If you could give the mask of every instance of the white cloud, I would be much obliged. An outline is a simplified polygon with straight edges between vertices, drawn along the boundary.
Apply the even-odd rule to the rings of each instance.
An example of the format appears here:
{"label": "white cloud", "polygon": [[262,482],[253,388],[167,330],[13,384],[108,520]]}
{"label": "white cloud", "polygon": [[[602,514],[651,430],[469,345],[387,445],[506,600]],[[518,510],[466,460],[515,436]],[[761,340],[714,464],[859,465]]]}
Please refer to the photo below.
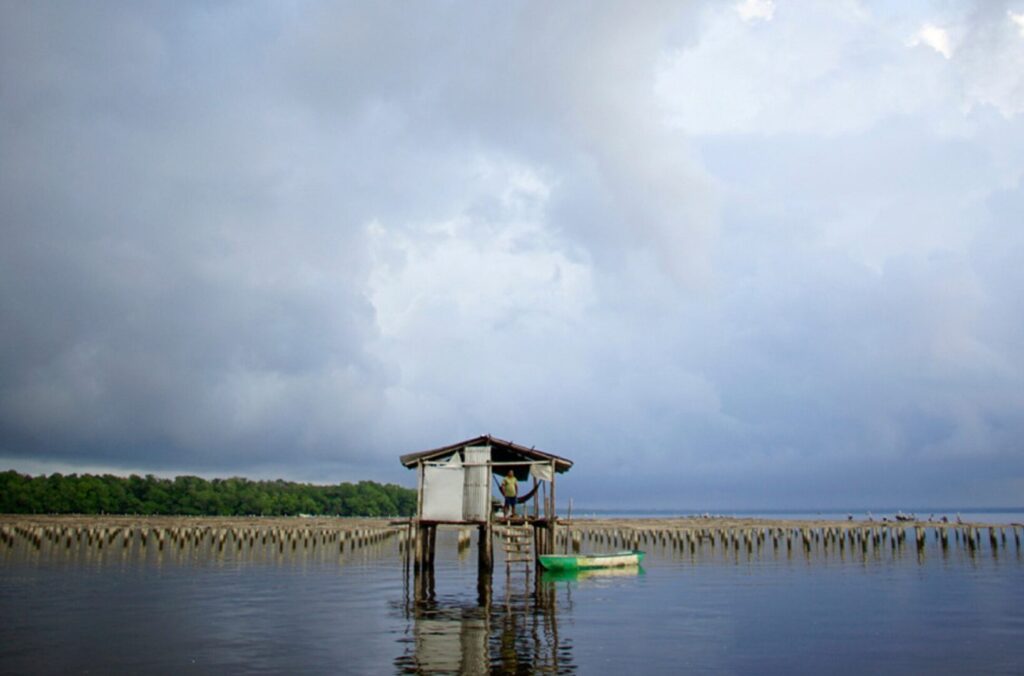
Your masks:
{"label": "white cloud", "polygon": [[964,37],[959,41],[954,62],[958,66],[957,77],[968,110],[992,108],[1005,117],[1011,118],[1024,113],[1024,42],[1021,38],[1019,23],[1006,20],[1006,15],[1001,12],[990,11],[973,14],[964,21],[961,28]]}
{"label": "white cloud", "polygon": [[737,12],[743,21],[752,21],[756,20],[771,21],[774,15],[775,9],[775,5],[774,0],[744,0],[735,6]]}
{"label": "white cloud", "polygon": [[922,44],[930,47],[948,60],[953,56],[953,48],[951,38],[948,30],[930,23],[926,23],[912,36],[908,42],[908,46],[917,46]]}
{"label": "white cloud", "polygon": [[[375,261],[369,275],[370,297],[382,335],[386,339],[408,341],[409,346],[422,342],[425,326],[441,341],[443,335],[457,343],[491,331],[539,331],[553,323],[576,322],[593,300],[589,266],[568,250],[568,246],[546,230],[543,220],[506,203],[501,210],[485,220],[471,214],[454,214],[450,220],[420,224],[415,227],[390,229],[383,223],[370,224],[371,243]],[[507,190],[515,191],[522,178],[509,175],[507,188],[501,188],[502,198],[508,198]],[[541,197],[548,188],[538,186],[532,197]],[[528,186],[537,180],[534,176],[524,185]],[[438,321],[439,313],[444,314],[444,321]]]}
{"label": "white cloud", "polygon": [[1007,14],[1012,23],[1015,24],[1019,31],[1021,36],[1024,37],[1024,12],[1019,13],[1015,13],[1011,10],[1007,10]]}
{"label": "white cloud", "polygon": [[[373,264],[368,278],[368,293],[381,334],[372,347],[378,358],[395,370],[388,389],[386,418],[419,420],[425,410],[431,412],[422,425],[452,429],[468,424],[468,433],[488,431],[477,426],[521,416],[523,405],[513,405],[555,369],[566,369],[579,355],[579,338],[596,299],[591,265],[584,255],[548,228],[545,215],[552,184],[542,173],[516,162],[494,157],[467,161],[466,200],[452,206],[450,217],[441,221],[401,225],[375,221],[368,226]],[[484,383],[501,383],[492,393],[479,396]],[[561,354],[558,365],[547,362],[543,355]],[[574,387],[569,377],[563,387]]]}
{"label": "white cloud", "polygon": [[714,4],[702,14],[702,30],[698,40],[663,54],[655,86],[667,122],[693,134],[804,132],[833,134],[861,130],[890,115],[904,115],[941,104],[950,96],[933,63],[903,58],[904,46],[899,25],[869,14],[855,3],[803,4],[803,12],[781,14],[767,27],[755,29]]}
{"label": "white cloud", "polygon": [[711,4],[701,15],[701,30],[697,39],[663,52],[654,86],[666,122],[690,134],[773,133],[843,134],[861,132],[891,118],[917,117],[939,134],[962,137],[973,132],[988,107],[1009,118],[1024,112],[1024,42],[1004,11],[948,12],[926,20],[908,9],[869,12],[857,3],[804,4],[799,12],[777,14],[771,24],[757,27],[736,19],[733,9]]}

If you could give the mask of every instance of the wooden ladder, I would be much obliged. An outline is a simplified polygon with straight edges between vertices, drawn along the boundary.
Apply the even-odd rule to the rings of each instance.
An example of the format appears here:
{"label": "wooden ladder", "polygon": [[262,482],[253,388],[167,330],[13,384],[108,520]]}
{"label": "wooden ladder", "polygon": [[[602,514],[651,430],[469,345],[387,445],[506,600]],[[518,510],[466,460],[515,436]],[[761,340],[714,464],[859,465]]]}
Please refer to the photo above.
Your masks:
{"label": "wooden ladder", "polygon": [[504,526],[499,533],[502,538],[507,571],[511,571],[514,564],[525,564],[528,572],[534,563],[534,558],[532,550],[532,535],[530,526]]}

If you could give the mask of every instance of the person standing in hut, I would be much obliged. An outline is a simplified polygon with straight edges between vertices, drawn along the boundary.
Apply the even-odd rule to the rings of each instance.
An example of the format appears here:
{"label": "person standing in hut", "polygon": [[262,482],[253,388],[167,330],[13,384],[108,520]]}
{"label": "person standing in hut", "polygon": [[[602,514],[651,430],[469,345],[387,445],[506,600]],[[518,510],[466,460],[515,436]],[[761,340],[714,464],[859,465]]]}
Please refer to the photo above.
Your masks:
{"label": "person standing in hut", "polygon": [[510,469],[501,484],[501,491],[504,498],[504,515],[507,520],[511,511],[513,517],[516,513],[516,506],[518,490],[518,485],[513,471]]}

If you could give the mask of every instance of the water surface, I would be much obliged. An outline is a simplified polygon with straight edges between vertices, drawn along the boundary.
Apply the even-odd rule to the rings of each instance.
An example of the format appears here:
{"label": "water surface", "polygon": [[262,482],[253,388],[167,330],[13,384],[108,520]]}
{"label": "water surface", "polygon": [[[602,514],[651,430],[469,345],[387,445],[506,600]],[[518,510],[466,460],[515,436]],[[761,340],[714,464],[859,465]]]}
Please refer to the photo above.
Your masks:
{"label": "water surface", "polygon": [[768,673],[1024,673],[1024,563],[1011,535],[1005,548],[942,548],[932,540],[920,554],[912,547],[868,552],[738,551],[704,546],[692,552],[651,544],[643,568],[557,579],[539,577],[521,566],[508,574],[499,558],[492,578],[479,585],[473,548],[458,554],[455,532],[441,532],[434,576],[407,576],[395,540],[344,553],[329,547],[279,551],[258,546],[214,552],[210,546],[161,551],[133,542],[130,547],[34,546],[23,540],[0,547],[0,669],[8,673],[474,673]]}

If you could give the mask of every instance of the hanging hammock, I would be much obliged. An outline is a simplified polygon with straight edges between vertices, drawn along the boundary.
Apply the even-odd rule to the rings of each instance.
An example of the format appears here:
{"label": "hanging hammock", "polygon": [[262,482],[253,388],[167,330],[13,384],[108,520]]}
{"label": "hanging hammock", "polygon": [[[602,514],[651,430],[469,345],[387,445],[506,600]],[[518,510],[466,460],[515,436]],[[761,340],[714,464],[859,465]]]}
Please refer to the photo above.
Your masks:
{"label": "hanging hammock", "polygon": [[522,504],[526,502],[532,498],[535,494],[541,485],[539,481],[528,493],[522,496],[517,496],[517,504]]}
{"label": "hanging hammock", "polygon": [[[522,504],[528,501],[534,496],[541,485],[541,482],[537,482],[529,492],[522,496],[517,496],[517,504]],[[498,477],[492,476],[498,488],[500,494],[501,492],[501,485],[497,478]]]}

